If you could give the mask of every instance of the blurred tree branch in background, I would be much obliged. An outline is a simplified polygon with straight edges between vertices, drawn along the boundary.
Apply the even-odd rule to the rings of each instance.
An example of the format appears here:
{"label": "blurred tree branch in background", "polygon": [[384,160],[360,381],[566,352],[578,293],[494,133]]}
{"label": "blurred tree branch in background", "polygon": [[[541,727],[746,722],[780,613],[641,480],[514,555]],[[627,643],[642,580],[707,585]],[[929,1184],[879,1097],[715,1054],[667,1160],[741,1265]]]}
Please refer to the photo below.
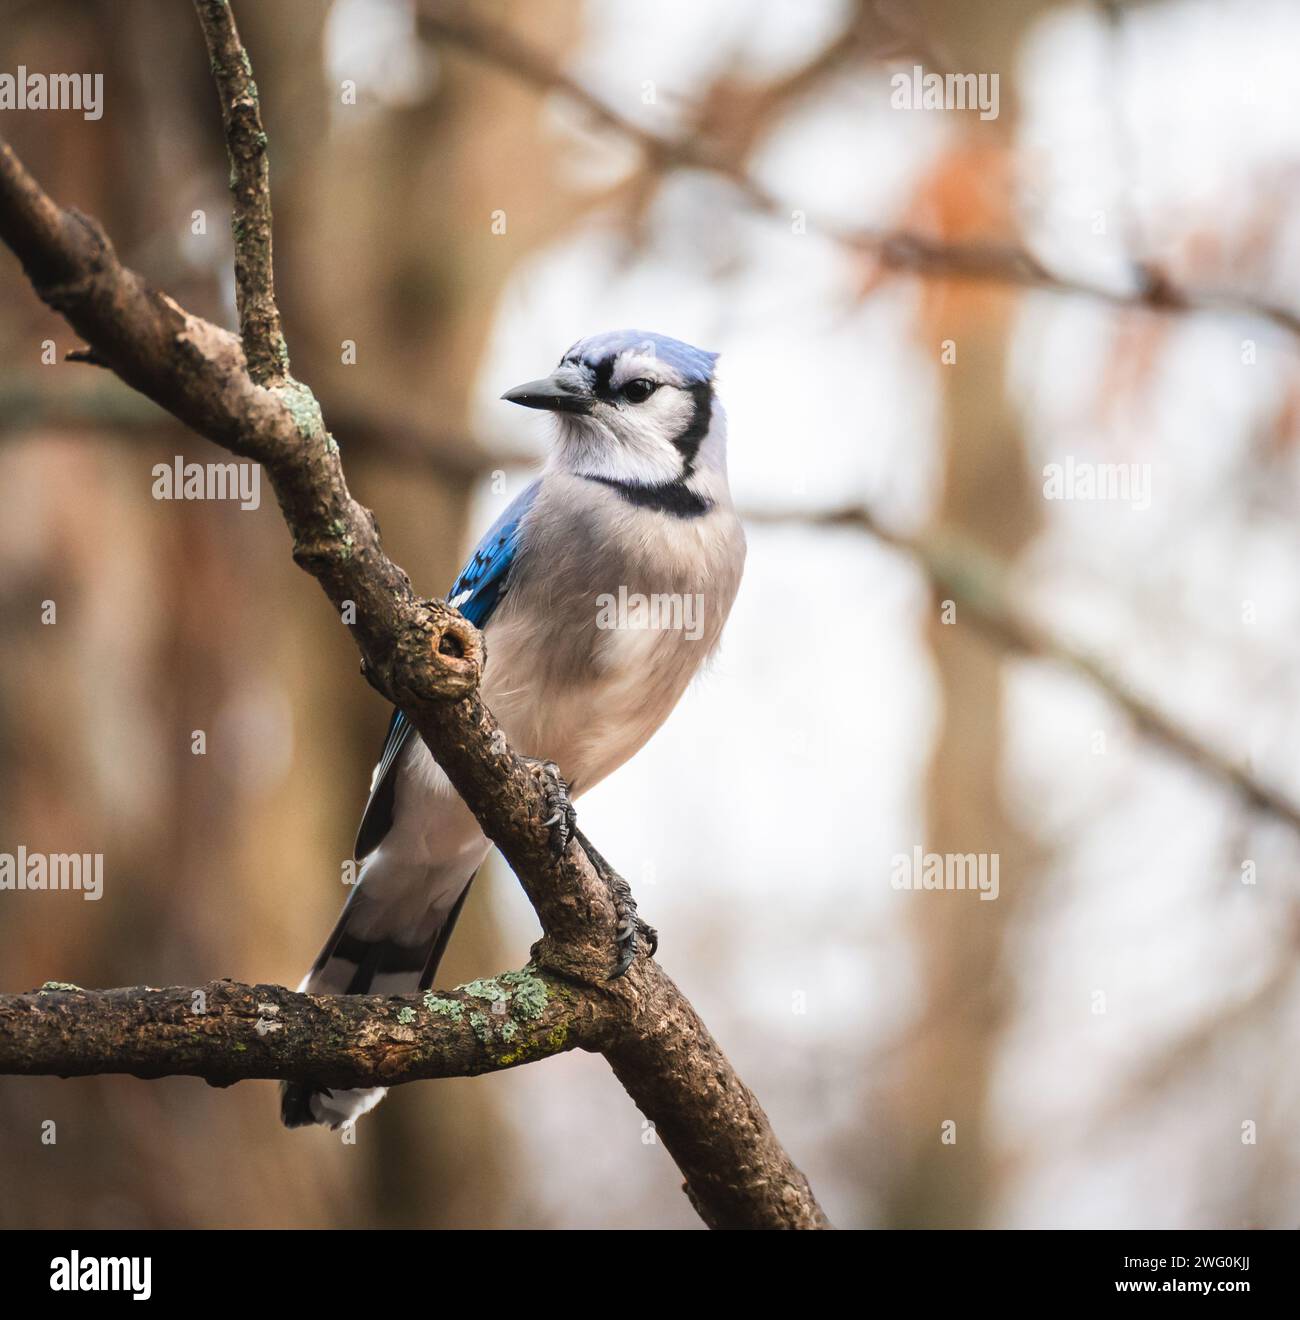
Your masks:
{"label": "blurred tree branch in background", "polygon": [[[174,428],[167,415],[142,396],[122,389],[118,381],[108,378],[79,385],[63,384],[57,392],[27,384],[19,377],[0,385],[0,441],[31,431],[85,433],[89,427],[108,435],[124,434],[139,438],[156,431],[169,437]],[[503,449],[487,449],[467,434],[421,429],[393,418],[376,418],[342,401],[326,405],[334,432],[340,435],[350,457],[376,460],[400,469],[460,481],[474,480],[491,471],[532,461],[529,454]]]}
{"label": "blurred tree branch in background", "polygon": [[[1300,310],[1235,292],[1182,287],[1152,262],[1132,260],[1128,287],[1106,285],[1050,269],[1024,245],[983,241],[949,242],[911,231],[819,225],[809,216],[808,227],[847,249],[874,258],[884,270],[932,279],[960,279],[1088,297],[1116,306],[1162,313],[1201,312],[1247,317],[1271,324],[1300,339]],[[757,138],[756,130],[728,149],[705,135],[710,116],[698,113],[691,129],[677,137],[663,136],[634,122],[565,72],[553,59],[512,32],[479,17],[464,0],[418,0],[423,30],[459,46],[543,92],[556,92],[584,110],[597,125],[615,132],[641,150],[647,170],[660,175],[676,169],[701,169],[724,176],[753,209],[788,225],[794,208],[759,182],[747,168],[745,158]],[[842,38],[812,60],[805,73],[787,77],[776,94],[781,100],[800,93],[850,57],[867,54],[884,59],[898,54],[898,47],[925,51],[925,43],[914,34],[893,33],[898,40],[873,46],[861,39],[861,26],[880,16],[878,11],[861,4]],[[941,70],[944,61],[935,54],[930,67]]]}
{"label": "blurred tree branch in background", "polygon": [[884,526],[868,508],[854,507],[817,513],[747,512],[746,521],[777,524],[787,523],[862,531],[913,559],[939,600],[950,599],[958,606],[958,619],[966,615],[991,642],[1012,653],[1056,663],[1085,679],[1125,711],[1142,734],[1240,794],[1247,804],[1275,816],[1300,832],[1300,805],[1262,781],[1248,768],[1215,749],[1160,710],[1100,660],[1075,647],[1032,618],[1014,603],[1006,566],[966,538],[937,533],[912,537]]}
{"label": "blurred tree branch in background", "polygon": [[[122,264],[97,221],[52,202],[7,145],[0,140],[0,236],[19,258],[37,294],[87,340],[93,358],[209,440],[266,468],[294,542],[294,560],[316,578],[337,609],[348,612],[367,681],[407,714],[487,834],[510,862],[544,929],[533,955],[538,974],[581,987],[586,998],[599,998],[611,1029],[598,1046],[677,1162],[692,1203],[710,1226],[825,1227],[827,1222],[805,1178],[782,1149],[765,1115],[680,991],[648,955],[635,959],[625,977],[608,981],[610,954],[624,919],[608,883],[574,839],[556,861],[538,767],[513,754],[477,691],[484,657],[479,633],[443,601],[422,599],[381,547],[375,518],[349,492],[336,445],[311,391],[291,376],[276,309],[270,257],[270,200],[257,90],[228,4],[194,0],[212,55],[226,129],[237,222],[234,231],[242,340],[191,314]],[[56,1004],[61,1025],[39,1020],[44,1010],[28,1001],[7,1006],[27,1015],[22,1040],[43,1042],[50,1072],[77,1071],[65,1048],[66,1018],[71,1014],[92,1057],[120,1059],[131,1072],[132,1049],[156,1047],[157,1038],[142,1039],[134,1027],[151,1016],[146,990]],[[0,1071],[35,1071],[32,1054],[11,1036]],[[450,1032],[452,1053],[469,1046],[462,1032]],[[366,1005],[338,1011],[365,1015],[376,1011]],[[117,1048],[105,1055],[101,1027]],[[137,995],[136,1005],[122,1010],[121,996]],[[299,1080],[318,1077],[306,1066]]]}

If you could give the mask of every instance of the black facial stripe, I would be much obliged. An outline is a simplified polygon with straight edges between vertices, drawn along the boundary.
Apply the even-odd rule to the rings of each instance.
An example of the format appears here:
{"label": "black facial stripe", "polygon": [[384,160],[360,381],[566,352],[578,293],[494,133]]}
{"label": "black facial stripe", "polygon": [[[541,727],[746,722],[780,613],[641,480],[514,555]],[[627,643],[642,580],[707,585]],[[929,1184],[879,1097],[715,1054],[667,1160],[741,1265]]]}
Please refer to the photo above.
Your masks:
{"label": "black facial stripe", "polygon": [[683,476],[689,476],[693,469],[694,460],[711,424],[712,390],[710,383],[704,382],[689,387],[693,405],[693,417],[685,431],[672,442],[682,456],[684,465]]}
{"label": "black facial stripe", "polygon": [[608,357],[593,366],[595,377],[593,388],[596,397],[604,401],[611,402],[617,398],[617,394],[611,387],[611,379],[615,362],[614,357]]}
{"label": "black facial stripe", "polygon": [[655,485],[641,485],[598,476],[588,476],[587,479],[598,482],[618,492],[626,501],[635,506],[667,513],[673,517],[688,518],[700,516],[708,512],[714,507],[711,501],[692,490],[680,479]]}

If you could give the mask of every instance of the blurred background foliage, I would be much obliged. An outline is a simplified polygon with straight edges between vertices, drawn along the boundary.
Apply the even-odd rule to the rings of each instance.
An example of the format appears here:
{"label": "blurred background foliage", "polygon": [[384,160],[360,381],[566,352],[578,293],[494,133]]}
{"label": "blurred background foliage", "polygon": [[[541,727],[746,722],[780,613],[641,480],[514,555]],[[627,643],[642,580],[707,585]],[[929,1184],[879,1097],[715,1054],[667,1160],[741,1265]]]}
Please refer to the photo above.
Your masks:
{"label": "blurred background foliage", "polygon": [[[1285,3],[1048,4],[1046,0],[726,0],[722,4],[481,0],[471,17],[538,53],[530,69],[446,35],[447,6],[403,0],[266,0],[236,5],[270,132],[277,284],[295,371],[318,394],[358,497],[378,513],[389,553],[433,595],[545,446],[542,424],[493,402],[587,332],[638,324],[721,350],[736,498],[756,516],[747,581],[720,660],[645,754],[584,802],[584,821],[664,934],[662,959],[704,1015],[841,1226],[1291,1224],[1297,1214],[1294,1051],[1297,842],[1294,827],[1149,740],[1104,691],[1040,658],[1010,655],[958,616],[947,624],[914,562],[859,530],[814,526],[819,513],[864,503],[902,533],[936,532],[1005,564],[1006,584],[970,578],[1102,659],[1199,738],[1296,798],[1299,337],[1251,304],[1296,304],[1300,11]],[[0,310],[0,848],[105,853],[105,898],[1,893],[0,985],[196,984],[213,977],[296,984],[346,896],[340,878],[387,717],[325,600],[292,565],[277,509],[152,499],[152,465],[222,456],[96,368],[41,359],[79,346],[4,258]],[[335,1133],[282,1131],[269,1083],[217,1091],[191,1079],[0,1079],[0,1225],[523,1226],[693,1224],[671,1163],[599,1059],[567,1057],[509,1075],[401,1089],[344,1145]],[[199,315],[234,324],[226,177],[217,106],[193,12],[172,0],[0,0],[0,69],[103,72],[105,116],[0,111],[0,130],[53,196],[101,219],[125,261]],[[1118,291],[1110,300],[893,271],[872,244],[842,238],[898,228],[944,244],[1019,243],[1069,277]],[[473,893],[439,977],[447,985],[522,962],[536,927],[500,864]],[[889,859],[914,847],[1000,856],[1000,899],[893,891]],[[889,77],[914,66],[1000,75],[999,117],[894,110]],[[1151,465],[1152,508],[1044,500],[1041,468],[1063,458]],[[1135,306],[1153,270],[1175,287],[1230,293],[1227,311],[1165,314]],[[693,160],[638,149],[626,129],[696,144]],[[609,127],[549,73],[589,90],[629,122]]]}

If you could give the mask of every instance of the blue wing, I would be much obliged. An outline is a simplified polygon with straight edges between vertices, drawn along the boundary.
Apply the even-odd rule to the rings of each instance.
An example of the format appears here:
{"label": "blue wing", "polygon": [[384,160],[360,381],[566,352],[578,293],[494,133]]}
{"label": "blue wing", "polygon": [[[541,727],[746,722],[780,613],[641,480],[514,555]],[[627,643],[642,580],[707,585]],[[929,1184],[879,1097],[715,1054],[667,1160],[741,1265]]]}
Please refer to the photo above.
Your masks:
{"label": "blue wing", "polygon": [[[538,478],[515,498],[484,536],[452,586],[447,600],[478,628],[484,628],[508,588],[510,571],[518,545],[522,523],[541,485]],[[414,730],[400,709],[394,711],[374,778],[371,794],[359,827],[354,852],[356,860],[362,860],[379,844],[391,828],[396,784],[395,768],[400,754]]]}
{"label": "blue wing", "polygon": [[484,536],[452,587],[447,600],[478,628],[485,626],[506,590],[519,539],[523,518],[531,507],[540,486],[540,479],[531,484],[515,498]]}

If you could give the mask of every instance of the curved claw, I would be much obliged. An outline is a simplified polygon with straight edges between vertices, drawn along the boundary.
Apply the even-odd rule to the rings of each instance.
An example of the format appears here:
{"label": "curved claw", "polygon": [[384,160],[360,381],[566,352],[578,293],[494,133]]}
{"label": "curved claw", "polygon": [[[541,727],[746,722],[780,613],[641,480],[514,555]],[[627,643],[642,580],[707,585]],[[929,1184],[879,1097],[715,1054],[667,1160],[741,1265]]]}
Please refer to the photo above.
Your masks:
{"label": "curved claw", "polygon": [[657,930],[638,916],[634,909],[622,917],[616,933],[620,956],[609,980],[619,980],[630,968],[640,947],[640,941],[645,940],[648,956],[652,957],[657,953],[659,938]]}
{"label": "curved claw", "polygon": [[620,936],[619,942],[622,952],[609,980],[614,981],[622,978],[630,968],[636,956],[638,945],[637,933],[635,925],[626,939]]}
{"label": "curved claw", "polygon": [[659,946],[659,936],[656,929],[637,917],[640,936],[645,940],[648,947],[648,955],[654,958]]}

